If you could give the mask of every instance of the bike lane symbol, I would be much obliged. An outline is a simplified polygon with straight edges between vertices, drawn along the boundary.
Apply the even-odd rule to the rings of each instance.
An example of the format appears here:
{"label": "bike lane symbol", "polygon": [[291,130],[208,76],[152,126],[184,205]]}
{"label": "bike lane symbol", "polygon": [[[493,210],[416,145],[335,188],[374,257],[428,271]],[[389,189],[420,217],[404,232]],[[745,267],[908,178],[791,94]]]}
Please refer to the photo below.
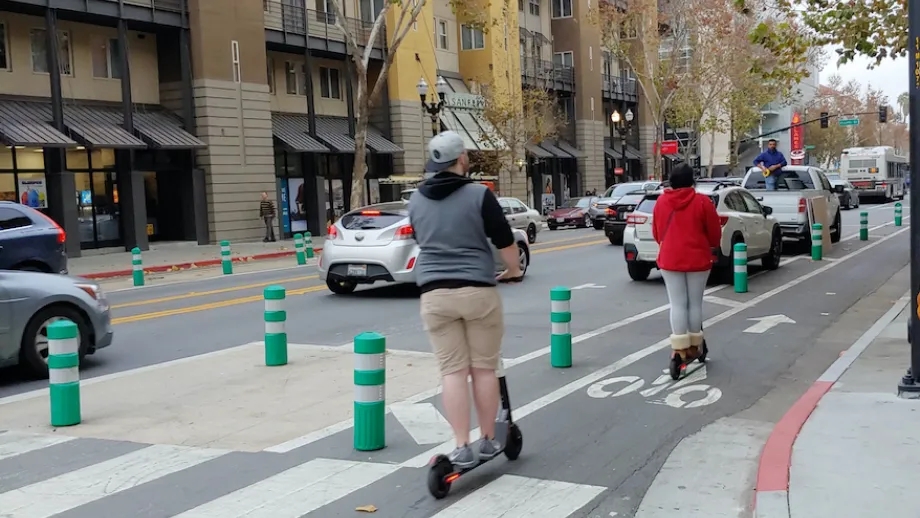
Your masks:
{"label": "bike lane symbol", "polygon": [[[667,370],[652,382],[650,387],[640,391],[646,385],[646,381],[636,376],[620,376],[599,381],[588,387],[587,393],[590,397],[600,399],[622,396],[636,392],[647,399],[647,403],[664,405],[674,408],[696,408],[713,404],[721,398],[722,392],[719,388],[698,383],[706,379],[706,365],[700,365],[687,374],[683,379],[676,381],[671,380]],[[684,399],[695,392],[699,397],[690,401]],[[614,390],[616,386],[620,386],[619,390]]]}

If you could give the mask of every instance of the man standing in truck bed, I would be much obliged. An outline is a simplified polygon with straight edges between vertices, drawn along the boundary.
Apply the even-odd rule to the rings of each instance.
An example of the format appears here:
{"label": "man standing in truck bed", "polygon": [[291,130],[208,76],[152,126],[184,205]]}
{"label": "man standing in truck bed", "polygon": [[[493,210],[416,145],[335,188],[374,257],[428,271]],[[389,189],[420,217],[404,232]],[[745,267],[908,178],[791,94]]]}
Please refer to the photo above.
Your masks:
{"label": "man standing in truck bed", "polygon": [[768,148],[757,156],[754,160],[754,165],[760,168],[764,176],[765,186],[767,190],[776,190],[777,186],[777,178],[782,168],[787,165],[786,159],[782,153],[776,149],[778,142],[774,139],[768,140]]}

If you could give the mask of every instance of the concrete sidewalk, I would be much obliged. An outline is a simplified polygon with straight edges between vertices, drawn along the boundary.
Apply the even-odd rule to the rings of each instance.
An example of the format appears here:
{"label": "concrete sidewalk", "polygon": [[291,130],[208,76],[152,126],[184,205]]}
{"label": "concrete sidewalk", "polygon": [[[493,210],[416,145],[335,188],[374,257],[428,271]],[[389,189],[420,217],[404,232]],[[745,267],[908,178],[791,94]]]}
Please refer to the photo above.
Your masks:
{"label": "concrete sidewalk", "polygon": [[920,401],[903,399],[897,397],[897,384],[909,365],[910,347],[907,342],[907,324],[910,308],[909,299],[904,297],[837,361],[787,413],[774,429],[761,457],[758,476],[755,514],[756,518],[868,518],[902,516],[917,516],[915,492],[920,479],[913,459],[920,458]]}
{"label": "concrete sidewalk", "polygon": [[[220,244],[201,245],[191,242],[175,242],[173,243],[155,243],[150,245],[150,249],[142,253],[143,266],[146,273],[154,273],[185,270],[197,268],[215,267],[221,265]],[[130,252],[119,251],[113,252],[84,251],[83,257],[68,259],[68,267],[71,274],[93,279],[104,279],[130,276],[132,272],[132,257]],[[294,240],[282,240],[273,243],[253,242],[231,243],[232,258],[235,263],[285,258],[295,255]],[[322,250],[323,237],[312,237],[315,252]]]}

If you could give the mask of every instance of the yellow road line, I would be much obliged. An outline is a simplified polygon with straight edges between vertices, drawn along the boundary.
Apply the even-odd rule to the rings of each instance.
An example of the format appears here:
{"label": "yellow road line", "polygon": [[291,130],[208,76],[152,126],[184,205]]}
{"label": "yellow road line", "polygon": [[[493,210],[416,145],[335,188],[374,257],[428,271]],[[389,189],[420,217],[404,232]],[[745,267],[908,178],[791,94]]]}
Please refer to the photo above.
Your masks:
{"label": "yellow road line", "polygon": [[594,236],[591,236],[582,235],[577,237],[572,237],[560,239],[551,240],[540,242],[535,243],[530,245],[531,248],[546,246],[555,245],[559,243],[563,243],[568,242],[577,241],[592,237]]}
{"label": "yellow road line", "polygon": [[268,286],[269,285],[300,281],[319,278],[316,275],[309,276],[295,277],[245,285],[235,286],[225,288],[203,291],[194,291],[183,294],[143,300],[113,305],[112,308],[115,309],[140,306],[168,302],[190,298],[220,294]]}
{"label": "yellow road line", "polygon": [[[184,314],[228,307],[243,304],[263,301],[262,294],[235,298],[192,306],[145,313],[129,316],[113,318],[111,323],[116,324],[131,323]],[[532,251],[531,254],[543,253],[576,248],[609,242],[605,239],[572,244]],[[326,285],[318,285],[286,291],[288,296],[299,295],[326,290]],[[211,292],[199,292],[199,295],[207,293],[216,294],[245,288],[239,287],[233,289],[227,288],[220,290],[211,290]],[[282,284],[284,280],[278,280],[272,282],[249,285],[249,287],[256,287],[271,284]],[[183,295],[177,295],[176,298],[164,297],[164,302],[170,300],[180,300],[187,297]],[[131,303],[136,306],[142,303]],[[146,301],[145,303],[153,303],[153,301]],[[163,299],[153,299],[154,301]]]}

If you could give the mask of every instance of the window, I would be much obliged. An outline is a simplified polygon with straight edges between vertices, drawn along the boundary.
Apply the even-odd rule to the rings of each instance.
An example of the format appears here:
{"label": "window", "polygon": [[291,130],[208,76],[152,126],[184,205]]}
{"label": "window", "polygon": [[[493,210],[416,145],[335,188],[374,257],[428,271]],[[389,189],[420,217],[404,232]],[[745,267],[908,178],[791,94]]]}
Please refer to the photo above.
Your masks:
{"label": "window", "polygon": [[516,214],[521,213],[526,213],[528,209],[520,200],[514,199],[510,199],[509,202],[512,209],[512,212]]}
{"label": "window", "polygon": [[499,203],[501,208],[504,215],[510,215],[512,212],[511,204],[510,204],[509,200],[505,199],[499,199]]}
{"label": "window", "polygon": [[233,75],[233,80],[236,84],[241,82],[241,78],[240,55],[239,44],[237,40],[231,40],[231,52]]}
{"label": "window", "polygon": [[334,25],[336,20],[335,17],[335,10],[332,4],[332,0],[315,0],[316,18],[318,22],[333,25]]}
{"label": "window", "polygon": [[725,204],[731,211],[738,212],[746,212],[747,208],[744,203],[743,199],[738,192],[732,192],[727,194],[725,198]]}
{"label": "window", "polygon": [[384,7],[384,0],[360,0],[361,19],[368,23],[373,23]]}
{"label": "window", "polygon": [[524,0],[518,0],[519,11],[523,12],[524,10]]}
{"label": "window", "polygon": [[92,56],[93,78],[105,78],[122,79],[121,66],[121,51],[118,39],[97,39],[92,48]]}
{"label": "window", "polygon": [[542,43],[534,39],[531,44],[532,46],[532,54],[536,60],[541,60],[543,55],[542,50],[543,46]]}
{"label": "window", "polygon": [[449,50],[448,25],[447,21],[443,20],[437,20],[436,27],[437,32],[436,37],[437,44],[439,49],[444,50]]}
{"label": "window", "polygon": [[747,213],[758,214],[763,214],[763,210],[761,205],[750,193],[743,191],[739,191],[744,202],[746,209]]}
{"label": "window", "polygon": [[268,84],[270,94],[276,94],[275,84],[274,63],[272,58],[267,58],[267,70],[266,68],[267,76],[267,86]]}
{"label": "window", "polygon": [[298,95],[306,96],[306,82],[308,77],[309,77],[307,69],[306,64],[302,64],[300,68],[300,76],[296,78],[297,86],[297,91]]}
{"label": "window", "polygon": [[462,50],[475,50],[484,49],[484,35],[482,31],[465,25],[461,25],[461,40]]}
{"label": "window", "polygon": [[[31,55],[33,72],[38,73],[48,73],[48,53],[46,35],[45,29],[32,29],[30,33],[31,45]],[[64,31],[59,31],[58,36],[58,53],[60,73],[63,75],[72,75],[72,57],[69,32]]]}
{"label": "window", "polygon": [[15,208],[0,208],[0,231],[27,227],[33,224],[32,219]]}
{"label": "window", "polygon": [[554,65],[558,67],[568,68],[572,68],[574,64],[573,52],[569,51],[564,52],[558,52],[554,54]]}
{"label": "window", "polygon": [[6,24],[4,22],[0,22],[0,70],[9,70],[11,67],[9,51],[10,42],[8,37]]}
{"label": "window", "polygon": [[340,84],[340,70],[333,68],[320,67],[320,75],[321,97],[329,99],[342,99]]}
{"label": "window", "polygon": [[519,39],[519,43],[520,57],[524,57],[526,53],[526,38],[522,36]]}
{"label": "window", "polygon": [[286,89],[286,93],[290,95],[297,95],[298,91],[298,85],[296,69],[294,63],[287,61],[285,64],[285,73]]}
{"label": "window", "polygon": [[529,14],[539,17],[540,15],[540,5],[539,0],[529,0]]}
{"label": "window", "polygon": [[572,0],[552,0],[552,17],[557,18],[572,17]]}
{"label": "window", "polygon": [[612,67],[612,59],[611,55],[609,51],[604,50],[602,51],[603,69],[602,67],[603,72],[602,73],[607,76],[613,76]]}

